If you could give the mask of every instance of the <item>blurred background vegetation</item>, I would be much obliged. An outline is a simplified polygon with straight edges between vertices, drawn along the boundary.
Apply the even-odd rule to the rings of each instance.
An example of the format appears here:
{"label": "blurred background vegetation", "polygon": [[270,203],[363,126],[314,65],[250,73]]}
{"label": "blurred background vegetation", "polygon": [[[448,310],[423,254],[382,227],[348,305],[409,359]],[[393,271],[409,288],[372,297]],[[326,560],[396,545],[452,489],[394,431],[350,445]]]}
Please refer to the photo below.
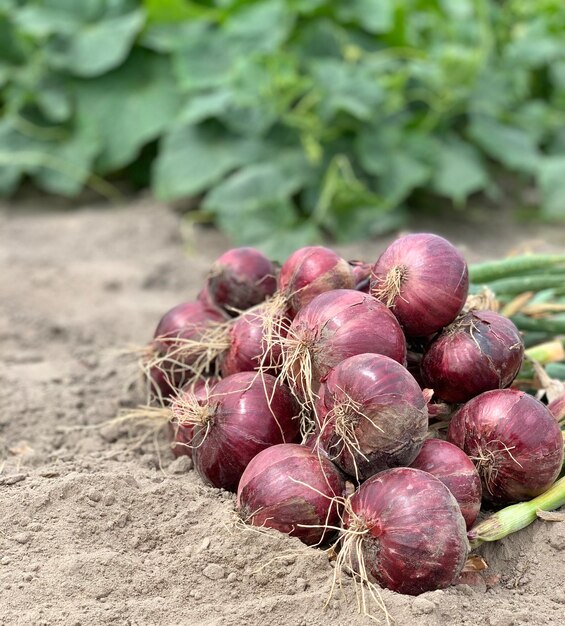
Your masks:
{"label": "blurred background vegetation", "polygon": [[329,235],[341,242],[398,227],[413,208],[446,205],[461,211],[472,194],[482,193],[499,203],[509,188],[516,206],[540,220],[565,220],[565,2],[559,0],[233,0],[0,0],[0,195],[10,196],[26,181],[47,192],[72,197],[88,187],[111,198],[114,181],[128,180],[133,188],[150,188],[159,200],[197,199],[197,218],[213,220],[237,242],[258,245],[275,256]]}

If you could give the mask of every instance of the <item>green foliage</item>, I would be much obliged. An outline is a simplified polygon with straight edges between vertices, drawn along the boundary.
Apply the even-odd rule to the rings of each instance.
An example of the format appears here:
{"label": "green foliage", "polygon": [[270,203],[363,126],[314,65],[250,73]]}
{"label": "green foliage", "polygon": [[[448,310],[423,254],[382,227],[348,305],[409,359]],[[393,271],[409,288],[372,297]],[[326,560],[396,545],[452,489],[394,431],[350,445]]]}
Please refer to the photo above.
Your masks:
{"label": "green foliage", "polygon": [[565,220],[565,4],[560,0],[507,0],[262,0],[0,0],[0,194],[13,194],[26,176],[45,191],[74,196],[86,185],[110,192],[101,177],[150,174],[144,182],[164,201],[201,195],[200,218],[213,219],[236,241],[261,245],[276,257],[297,245],[319,241],[327,233],[342,242],[397,226],[420,193],[446,198],[461,208],[471,194],[496,188],[496,174],[504,168],[523,184],[539,186],[542,218]]}

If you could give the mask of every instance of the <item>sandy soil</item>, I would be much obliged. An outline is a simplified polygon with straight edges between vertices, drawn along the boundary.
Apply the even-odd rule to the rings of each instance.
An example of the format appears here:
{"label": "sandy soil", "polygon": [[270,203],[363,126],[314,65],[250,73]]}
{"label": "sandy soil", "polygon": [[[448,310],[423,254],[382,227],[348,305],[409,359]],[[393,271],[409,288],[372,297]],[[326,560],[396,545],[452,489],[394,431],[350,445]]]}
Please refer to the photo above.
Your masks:
{"label": "sandy soil", "polygon": [[[205,486],[185,460],[172,460],[164,439],[149,438],[134,451],[141,433],[107,424],[123,406],[133,405],[140,399],[131,383],[134,369],[122,350],[145,344],[162,312],[178,302],[194,296],[212,259],[228,245],[213,231],[189,231],[187,245],[182,243],[177,215],[163,208],[141,201],[114,210],[90,206],[80,211],[33,212],[29,206],[0,207],[0,625],[10,625],[200,625],[205,626],[365,624],[369,621],[358,616],[350,584],[325,607],[334,570],[323,553],[276,533],[260,534],[234,527],[234,496]],[[396,625],[488,624],[492,626],[565,624],[565,523],[537,522],[525,531],[481,551],[490,566],[483,587],[460,585],[413,599],[386,591],[381,594]],[[503,221],[496,220],[439,227],[467,250],[469,258],[502,255],[525,239],[564,246],[563,230],[532,231],[515,226],[500,232]],[[377,257],[384,240],[347,248],[349,257]]]}

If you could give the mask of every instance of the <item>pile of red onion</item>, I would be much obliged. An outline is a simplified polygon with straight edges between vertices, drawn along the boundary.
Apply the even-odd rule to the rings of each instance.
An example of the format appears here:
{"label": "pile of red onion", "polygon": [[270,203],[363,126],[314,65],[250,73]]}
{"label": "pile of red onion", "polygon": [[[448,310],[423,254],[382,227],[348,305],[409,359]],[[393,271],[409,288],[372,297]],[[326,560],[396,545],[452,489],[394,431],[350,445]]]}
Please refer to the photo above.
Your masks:
{"label": "pile of red onion", "polygon": [[514,324],[498,312],[469,308],[467,263],[453,244],[434,234],[422,233],[400,237],[371,262],[345,260],[333,250],[318,246],[300,248],[280,268],[252,247],[230,250],[216,261],[195,301],[182,303],[164,315],[156,330],[145,369],[159,402],[169,407],[173,453],[191,455],[195,469],[206,483],[237,493],[237,512],[243,522],[271,532],[280,531],[313,546],[333,544],[338,567],[355,573],[355,580],[409,594],[444,588],[457,582],[469,553],[466,531],[473,527],[484,501],[490,506],[527,500],[547,490],[557,478],[563,463],[563,440],[557,421],[563,417],[562,401],[548,406],[511,386],[523,364],[524,341]]}

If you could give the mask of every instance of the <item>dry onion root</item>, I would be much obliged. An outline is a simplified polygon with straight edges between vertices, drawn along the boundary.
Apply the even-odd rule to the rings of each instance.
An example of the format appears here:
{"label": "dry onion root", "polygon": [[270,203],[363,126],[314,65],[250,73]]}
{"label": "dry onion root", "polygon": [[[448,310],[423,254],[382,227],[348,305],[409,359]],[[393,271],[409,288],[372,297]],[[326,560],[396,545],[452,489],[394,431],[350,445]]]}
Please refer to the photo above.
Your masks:
{"label": "dry onion root", "polygon": [[283,348],[283,361],[282,376],[296,396],[310,409],[314,407],[320,385],[332,368],[350,356],[370,352],[385,355],[404,365],[406,358],[406,343],[401,328],[393,314],[383,305],[371,296],[354,290],[340,289],[321,294],[300,310],[291,323],[286,337],[280,340]]}
{"label": "dry onion root", "polygon": [[363,480],[376,473],[389,468],[411,463],[420,450],[428,430],[428,417],[426,400],[418,384],[404,367],[389,357],[377,354],[360,354],[344,360],[332,370],[321,387],[315,411],[319,429],[318,444],[338,467],[358,480]]}

